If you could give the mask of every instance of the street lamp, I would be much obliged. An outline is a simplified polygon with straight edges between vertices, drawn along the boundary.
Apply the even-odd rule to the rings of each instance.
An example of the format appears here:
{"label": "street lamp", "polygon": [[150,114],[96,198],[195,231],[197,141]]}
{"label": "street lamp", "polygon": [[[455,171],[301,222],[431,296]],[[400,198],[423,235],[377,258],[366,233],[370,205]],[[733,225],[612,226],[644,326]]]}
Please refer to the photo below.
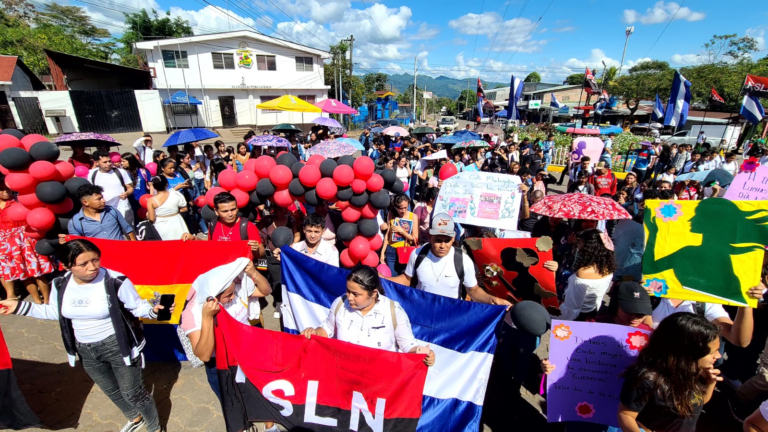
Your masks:
{"label": "street lamp", "polygon": [[626,31],[625,32],[626,36],[624,48],[622,56],[621,63],[617,76],[617,78],[620,76],[622,71],[627,47],[629,37],[634,31],[634,26],[628,26],[630,27],[626,27]]}

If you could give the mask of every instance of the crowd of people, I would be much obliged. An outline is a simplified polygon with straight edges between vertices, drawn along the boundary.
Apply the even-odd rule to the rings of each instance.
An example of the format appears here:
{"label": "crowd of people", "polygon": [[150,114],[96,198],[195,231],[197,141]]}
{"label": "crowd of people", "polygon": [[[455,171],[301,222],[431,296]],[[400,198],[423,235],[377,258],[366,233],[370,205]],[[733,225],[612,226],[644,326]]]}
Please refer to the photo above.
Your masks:
{"label": "crowd of people", "polygon": [[[741,169],[734,153],[721,154],[704,146],[669,145],[658,140],[636,149],[633,169],[620,180],[612,170],[612,134],[605,137],[602,155],[596,162],[586,156],[564,168],[559,180],[550,172],[555,148],[554,135],[544,140],[483,135],[486,145],[454,151],[433,141],[442,134],[418,136],[385,136],[366,129],[358,139],[379,169],[391,169],[406,187],[402,193],[391,194],[389,207],[375,215],[382,242],[379,267],[355,266],[347,278],[347,295],[336,300],[321,327],[302,329],[305,337],[328,337],[391,351],[422,353],[427,367],[436,363],[436,353],[415,341],[406,312],[385,294],[381,278],[440,296],[514,308],[521,298],[492,296],[466,242],[468,238],[551,237],[554,259],[543,264],[556,282],[559,310],[552,318],[624,325],[653,331],[647,347],[625,372],[617,419],[623,431],[694,431],[701,410],[724,380],[737,390],[731,398],[733,410],[748,431],[768,431],[768,403],[758,406],[768,390],[768,327],[764,326],[763,310],[655,297],[642,285],[642,247],[616,251],[614,232],[643,225],[645,200],[689,200],[722,199],[723,185],[676,179],[676,175],[719,168],[736,175]],[[336,234],[343,220],[336,203],[321,202],[314,206],[296,200],[289,208],[266,202],[255,214],[242,214],[232,193],[222,191],[208,204],[216,215],[206,218],[195,201],[218,184],[219,174],[225,170],[242,171],[251,158],[287,151],[306,161],[308,148],[335,134],[317,130],[304,139],[289,135],[290,148],[250,146],[251,132],[233,148],[220,141],[156,149],[149,134],[139,138],[118,164],[102,149],[90,154],[75,146],[70,162],[90,168],[86,184],[76,191],[82,209],[68,222],[68,234],[92,238],[118,240],[248,241],[253,257],[216,268],[198,277],[186,299],[173,307],[182,307],[182,344],[190,347],[186,355],[204,367],[212,391],[221,400],[215,362],[214,318],[222,307],[244,325],[259,325],[263,298],[272,295],[277,319],[281,318],[281,247],[289,247],[319,261],[339,267],[341,250],[347,247]],[[101,252],[91,241],[60,236],[61,247],[54,258],[38,255],[23,223],[13,222],[6,215],[15,204],[15,194],[0,180],[0,234],[3,238],[1,277],[7,294],[0,312],[59,321],[71,364],[79,357],[86,372],[129,420],[121,431],[161,430],[156,407],[141,378],[143,338],[132,327],[138,318],[154,318],[164,307],[140,298],[128,277],[100,265]],[[438,174],[446,164],[453,164],[458,172],[477,171],[520,176],[522,197],[518,226],[503,230],[458,224],[448,213],[435,213],[435,203],[443,183]],[[633,218],[621,221],[565,220],[534,213],[530,208],[549,194],[552,184],[562,184],[567,176],[567,192],[607,197],[621,204]],[[527,374],[550,373],[558,366],[543,357],[540,371],[528,368],[538,338],[519,323],[507,321],[496,361],[511,363],[515,381],[521,383]],[[768,265],[764,266],[762,282],[747,294],[762,301],[768,279]],[[756,142],[745,151],[744,157],[768,158],[768,151]],[[22,281],[29,293],[28,302],[17,297],[14,281]],[[275,237],[285,227],[294,235],[287,243]],[[593,430],[612,430],[609,426],[593,424]],[[158,167],[154,176],[147,167],[152,162]]]}

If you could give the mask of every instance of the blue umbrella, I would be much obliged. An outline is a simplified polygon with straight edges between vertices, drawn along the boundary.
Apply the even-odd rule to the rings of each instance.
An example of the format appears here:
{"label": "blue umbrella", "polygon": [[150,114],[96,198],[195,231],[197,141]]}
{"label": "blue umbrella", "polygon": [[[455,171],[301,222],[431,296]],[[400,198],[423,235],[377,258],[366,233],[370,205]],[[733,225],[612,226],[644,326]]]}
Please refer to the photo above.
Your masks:
{"label": "blue umbrella", "polygon": [[353,145],[356,149],[363,151],[365,151],[365,149],[363,145],[357,140],[350,138],[337,138],[336,141],[337,141]]}
{"label": "blue umbrella", "polygon": [[499,118],[506,118],[508,113],[509,112],[505,109],[495,113],[495,116]]}
{"label": "blue umbrella", "polygon": [[177,131],[170,135],[162,147],[167,147],[200,141],[219,137],[219,135],[209,130],[202,128],[193,128]]}
{"label": "blue umbrella", "polygon": [[462,130],[455,132],[453,135],[457,137],[462,138],[458,141],[480,140],[481,136],[478,134],[474,132],[466,130]]}
{"label": "blue umbrella", "polygon": [[189,95],[182,91],[178,91],[168,98],[163,101],[164,105],[173,104],[182,104],[199,105],[203,103],[194,97]]}
{"label": "blue umbrella", "polygon": [[371,133],[377,134],[378,133],[382,133],[384,129],[383,127],[375,127],[371,129]]}
{"label": "blue umbrella", "polygon": [[433,141],[435,142],[433,143],[444,144],[455,144],[459,142],[464,141],[464,139],[459,136],[453,135],[447,135],[439,137]]}

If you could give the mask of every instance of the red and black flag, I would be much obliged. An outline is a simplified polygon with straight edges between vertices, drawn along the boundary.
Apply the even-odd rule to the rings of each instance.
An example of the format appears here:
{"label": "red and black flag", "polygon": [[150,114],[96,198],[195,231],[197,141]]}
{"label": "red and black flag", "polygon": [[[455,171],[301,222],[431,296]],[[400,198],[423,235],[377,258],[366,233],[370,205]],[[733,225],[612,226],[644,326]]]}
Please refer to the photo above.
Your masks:
{"label": "red and black flag", "polygon": [[251,422],[275,421],[290,430],[334,431],[364,430],[383,431],[415,431],[421,413],[423,392],[427,369],[423,362],[424,355],[395,353],[320,337],[313,337],[309,340],[302,336],[266,330],[241,324],[223,310],[216,316],[216,360],[226,427],[228,432],[245,430]]}
{"label": "red and black flag", "polygon": [[584,81],[583,86],[585,90],[588,94],[601,94],[597,84],[594,76],[587,66],[585,73],[585,77]]}
{"label": "red and black flag", "polygon": [[38,418],[28,405],[24,397],[20,391],[13,371],[11,359],[1,329],[0,330],[0,429],[10,429],[17,430],[29,428],[41,425]]}
{"label": "red and black flag", "polygon": [[483,87],[480,79],[478,76],[477,85],[477,96],[478,100],[477,104],[478,114],[481,119],[484,118],[483,108],[484,106],[484,100],[485,96]]}
{"label": "red and black flag", "polygon": [[713,87],[711,90],[709,101],[713,106],[721,106],[725,104],[725,100],[721,97]]}

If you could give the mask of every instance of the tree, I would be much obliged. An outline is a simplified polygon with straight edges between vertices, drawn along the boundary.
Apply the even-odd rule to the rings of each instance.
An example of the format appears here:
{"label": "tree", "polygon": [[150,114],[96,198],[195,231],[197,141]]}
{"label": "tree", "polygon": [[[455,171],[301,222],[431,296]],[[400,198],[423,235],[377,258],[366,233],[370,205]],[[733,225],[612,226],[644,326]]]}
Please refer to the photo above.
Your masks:
{"label": "tree", "polygon": [[539,83],[541,82],[541,77],[538,73],[534,71],[527,75],[525,79],[524,78],[524,82]]}
{"label": "tree", "polygon": [[583,73],[577,73],[569,75],[566,79],[565,78],[564,84],[571,85],[581,85],[584,81],[585,74]]}
{"label": "tree", "polygon": [[672,81],[674,71],[666,61],[652,60],[654,61],[642,62],[629,69],[629,73],[618,78],[611,87],[612,93],[622,98],[632,116],[637,110],[641,101],[654,100],[657,93],[662,98],[668,97]]}
{"label": "tree", "polygon": [[0,13],[11,18],[19,19],[26,22],[30,22],[34,17],[37,12],[34,5],[25,0],[4,0],[0,5]]}
{"label": "tree", "polygon": [[[162,19],[154,9],[151,16],[146,9],[142,9],[141,12],[124,14],[125,18],[126,30],[120,37],[114,40],[120,44],[119,48],[115,50],[120,59],[119,61],[123,66],[139,67],[139,59],[132,51],[132,44],[146,39],[149,37],[172,38],[190,36],[194,35],[192,29],[188,21],[178,17],[171,19],[169,10]],[[146,58],[141,60],[146,62]]]}
{"label": "tree", "polygon": [[713,106],[709,108],[721,109],[726,112],[738,112],[743,98],[740,93],[746,74],[751,74],[761,76],[768,76],[768,59],[762,59],[755,62],[748,58],[743,58],[738,61],[730,63],[723,62],[714,64],[703,64],[679,69],[681,74],[694,84],[691,86],[692,102],[698,105],[707,106],[709,99],[711,88],[715,88],[725,101],[725,105],[721,107]]}
{"label": "tree", "polygon": [[618,73],[618,67],[612,66],[604,69],[603,74],[600,81],[600,85],[606,88],[609,88],[615,80]]}
{"label": "tree", "polygon": [[473,107],[477,105],[477,95],[476,91],[465,89],[463,89],[456,101],[457,108],[457,112],[462,112],[468,108]]}
{"label": "tree", "polygon": [[503,84],[502,84],[497,84],[494,88],[494,89],[503,88],[507,86]]}
{"label": "tree", "polygon": [[382,91],[386,90],[387,86],[388,79],[388,75],[378,72],[380,73],[371,73],[364,75],[363,80],[367,92],[372,93],[376,91]]}
{"label": "tree", "polygon": [[36,24],[49,24],[63,27],[68,29],[73,34],[77,36],[85,43],[91,43],[102,39],[106,39],[110,37],[110,33],[107,29],[98,27],[92,24],[89,16],[79,7],[62,5],[55,2],[43,5],[43,10],[38,13],[35,19]]}
{"label": "tree", "polygon": [[749,36],[737,37],[737,34],[730,34],[726,35],[715,35],[707,42],[703,44],[707,63],[711,64],[729,61],[736,61],[744,58],[757,51],[758,47],[757,41],[753,38]]}

